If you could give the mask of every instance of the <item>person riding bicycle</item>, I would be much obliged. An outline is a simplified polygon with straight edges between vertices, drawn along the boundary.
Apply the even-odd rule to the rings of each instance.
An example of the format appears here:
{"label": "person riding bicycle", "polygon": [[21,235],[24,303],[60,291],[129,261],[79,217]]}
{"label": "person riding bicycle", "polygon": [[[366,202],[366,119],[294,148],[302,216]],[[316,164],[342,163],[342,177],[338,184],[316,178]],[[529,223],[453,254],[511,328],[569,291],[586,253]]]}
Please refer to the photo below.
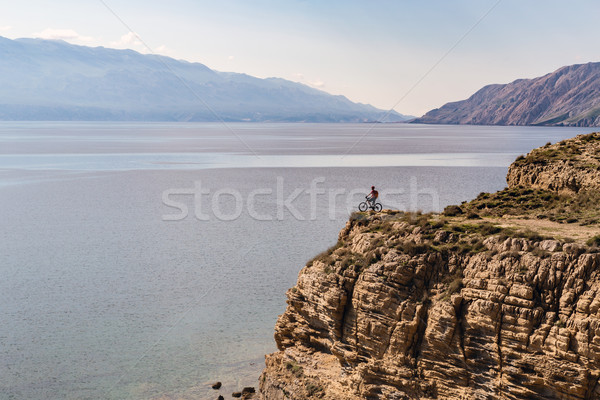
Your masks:
{"label": "person riding bicycle", "polygon": [[373,185],[371,188],[371,192],[366,197],[367,201],[369,202],[371,206],[373,206],[378,197],[378,191],[374,189],[376,188]]}

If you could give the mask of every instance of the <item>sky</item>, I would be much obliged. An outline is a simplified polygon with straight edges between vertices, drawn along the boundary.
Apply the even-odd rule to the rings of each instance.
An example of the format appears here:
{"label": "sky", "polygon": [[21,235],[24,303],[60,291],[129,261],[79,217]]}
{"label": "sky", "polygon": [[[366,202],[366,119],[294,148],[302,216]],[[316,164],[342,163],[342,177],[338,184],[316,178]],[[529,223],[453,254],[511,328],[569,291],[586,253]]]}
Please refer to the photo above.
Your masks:
{"label": "sky", "polygon": [[600,16],[600,2],[593,0],[374,0],[244,0],[205,1],[201,0],[52,0],[5,1],[0,17],[0,36],[11,38],[34,37],[63,40],[80,45],[131,49],[146,53],[154,53],[203,64],[215,70],[244,73],[261,78],[278,77],[306,84],[333,94],[343,95],[356,102],[371,104],[379,108],[419,116],[450,101],[463,100],[485,85],[541,76],[566,65],[600,61],[597,21]]}

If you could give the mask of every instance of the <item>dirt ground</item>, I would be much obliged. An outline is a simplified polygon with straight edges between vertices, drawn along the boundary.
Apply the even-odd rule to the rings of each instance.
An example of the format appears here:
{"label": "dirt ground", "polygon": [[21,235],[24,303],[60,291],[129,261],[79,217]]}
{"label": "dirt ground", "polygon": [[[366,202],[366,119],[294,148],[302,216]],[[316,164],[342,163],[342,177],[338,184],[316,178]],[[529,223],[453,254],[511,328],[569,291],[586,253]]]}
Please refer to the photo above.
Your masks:
{"label": "dirt ground", "polygon": [[543,219],[528,219],[521,216],[505,216],[500,218],[494,217],[485,217],[479,220],[460,220],[460,222],[473,224],[485,222],[495,224],[504,228],[514,228],[520,230],[530,230],[539,233],[540,235],[553,237],[558,240],[572,239],[579,243],[584,243],[589,239],[600,234],[600,225],[596,224],[595,225],[583,226],[573,223],[572,224],[555,222]]}

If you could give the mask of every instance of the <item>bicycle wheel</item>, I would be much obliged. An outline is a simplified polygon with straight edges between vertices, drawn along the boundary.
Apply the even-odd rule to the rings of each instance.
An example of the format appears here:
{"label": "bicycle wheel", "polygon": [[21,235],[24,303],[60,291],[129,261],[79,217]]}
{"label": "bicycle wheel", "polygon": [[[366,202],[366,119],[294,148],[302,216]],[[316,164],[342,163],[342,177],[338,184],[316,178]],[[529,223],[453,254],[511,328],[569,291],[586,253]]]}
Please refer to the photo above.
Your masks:
{"label": "bicycle wheel", "polygon": [[376,203],[373,207],[373,209],[377,212],[383,211],[382,210],[382,205],[380,203]]}
{"label": "bicycle wheel", "polygon": [[359,211],[363,212],[367,210],[368,206],[366,202],[361,202],[358,207]]}

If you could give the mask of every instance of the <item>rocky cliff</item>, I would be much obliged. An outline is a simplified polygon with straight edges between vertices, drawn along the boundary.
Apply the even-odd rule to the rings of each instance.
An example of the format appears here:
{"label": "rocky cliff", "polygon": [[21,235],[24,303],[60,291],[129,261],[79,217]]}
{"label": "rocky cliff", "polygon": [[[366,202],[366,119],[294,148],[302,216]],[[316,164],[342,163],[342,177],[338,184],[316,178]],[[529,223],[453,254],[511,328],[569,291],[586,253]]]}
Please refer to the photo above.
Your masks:
{"label": "rocky cliff", "polygon": [[[596,181],[576,178],[578,191],[564,190],[566,179],[554,180],[549,170],[565,168],[565,159],[558,156],[534,170],[535,151],[512,165],[508,176],[509,188],[494,194],[483,193],[470,203],[449,207],[441,215],[389,211],[354,214],[340,233],[337,244],[308,263],[300,272],[297,285],[288,291],[288,307],[276,324],[275,337],[279,351],[266,357],[266,367],[259,381],[262,400],[299,399],[600,399],[600,255],[600,233]],[[600,145],[600,135],[587,135],[557,145],[575,147],[587,154]],[[586,195],[592,206],[577,197]],[[590,162],[588,173],[597,171]],[[562,218],[572,212],[576,219]]]}
{"label": "rocky cliff", "polygon": [[520,79],[508,84],[498,84],[485,86],[466,100],[448,103],[440,108],[431,111],[414,121],[420,123],[447,124],[504,125],[545,125],[596,126],[600,125],[600,62],[563,67],[552,73],[533,79]]}
{"label": "rocky cliff", "polygon": [[587,135],[581,135],[572,139],[553,144],[548,144],[541,148],[535,149],[524,157],[520,157],[510,166],[507,179],[509,187],[523,186],[554,191],[577,193],[582,190],[592,189],[596,191],[600,189],[600,134],[594,133]]}

